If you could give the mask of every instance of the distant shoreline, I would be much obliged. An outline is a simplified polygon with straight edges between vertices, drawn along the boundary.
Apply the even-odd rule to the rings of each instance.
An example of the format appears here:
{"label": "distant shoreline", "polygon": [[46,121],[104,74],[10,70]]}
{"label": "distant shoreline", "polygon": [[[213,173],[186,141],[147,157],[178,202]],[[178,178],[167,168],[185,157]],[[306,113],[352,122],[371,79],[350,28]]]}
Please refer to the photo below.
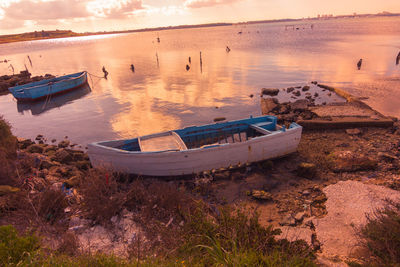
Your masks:
{"label": "distant shoreline", "polygon": [[85,36],[108,34],[130,33],[141,32],[161,31],[165,30],[184,29],[204,28],[209,27],[227,26],[240,25],[253,24],[270,23],[287,22],[310,21],[314,21],[331,19],[350,18],[380,17],[394,17],[400,16],[400,13],[394,13],[382,12],[384,13],[372,14],[342,15],[335,16],[327,15],[320,17],[309,18],[291,19],[262,20],[231,23],[214,23],[191,25],[168,26],[164,27],[148,28],[130,30],[118,31],[89,32],[81,33],[76,33],[70,30],[41,31],[30,32],[26,33],[4,35],[0,35],[0,44],[27,41],[31,41],[47,39],[52,39],[72,37]]}

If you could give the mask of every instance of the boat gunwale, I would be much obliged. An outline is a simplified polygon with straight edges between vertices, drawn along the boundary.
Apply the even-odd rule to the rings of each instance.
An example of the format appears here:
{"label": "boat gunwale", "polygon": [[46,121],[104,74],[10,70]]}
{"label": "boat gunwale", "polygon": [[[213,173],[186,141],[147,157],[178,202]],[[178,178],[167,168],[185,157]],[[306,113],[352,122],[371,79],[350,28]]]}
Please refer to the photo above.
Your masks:
{"label": "boat gunwale", "polygon": [[[53,84],[58,84],[62,82],[65,82],[77,79],[79,79],[83,76],[87,74],[86,70],[81,72],[78,72],[73,74],[65,75],[49,79],[46,79],[39,81],[11,87],[9,89],[10,92],[16,92],[22,89],[23,90],[34,90],[39,87],[49,86],[49,83],[56,79],[61,79],[52,83]],[[78,76],[73,76],[76,75]]]}
{"label": "boat gunwale", "polygon": [[[233,147],[239,146],[245,144],[257,142],[261,139],[268,139],[277,136],[277,135],[288,134],[293,131],[302,128],[302,126],[294,122],[292,122],[289,128],[284,131],[280,130],[275,131],[270,134],[266,134],[259,136],[257,136],[245,141],[234,143],[228,143],[218,144],[212,147],[200,147],[192,148],[185,150],[171,150],[149,151],[131,151],[113,147],[102,145],[102,143],[123,141],[127,139],[111,140],[106,141],[94,142],[87,145],[90,147],[94,147],[103,149],[110,152],[116,152],[120,154],[140,155],[159,154],[183,153],[202,151],[210,151],[226,147],[226,146]],[[163,133],[174,132],[172,131],[167,131],[165,132],[157,133],[145,136],[157,135]],[[138,139],[140,137],[136,137],[128,140]]]}

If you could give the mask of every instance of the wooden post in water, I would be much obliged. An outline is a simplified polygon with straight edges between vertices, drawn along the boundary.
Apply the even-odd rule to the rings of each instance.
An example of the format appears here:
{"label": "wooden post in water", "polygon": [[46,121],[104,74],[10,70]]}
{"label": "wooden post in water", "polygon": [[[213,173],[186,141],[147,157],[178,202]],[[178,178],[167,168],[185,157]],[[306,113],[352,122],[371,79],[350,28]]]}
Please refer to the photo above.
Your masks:
{"label": "wooden post in water", "polygon": [[158,67],[159,69],[159,64],[158,53],[156,52],[157,68]]}
{"label": "wooden post in water", "polygon": [[202,53],[200,50],[200,68],[202,74]]}

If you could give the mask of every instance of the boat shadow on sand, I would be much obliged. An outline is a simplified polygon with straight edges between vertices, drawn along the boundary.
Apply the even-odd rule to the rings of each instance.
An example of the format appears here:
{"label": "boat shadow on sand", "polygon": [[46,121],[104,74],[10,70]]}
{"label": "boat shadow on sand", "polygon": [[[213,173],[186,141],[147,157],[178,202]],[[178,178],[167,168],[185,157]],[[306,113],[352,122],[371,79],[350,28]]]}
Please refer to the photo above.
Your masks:
{"label": "boat shadow on sand", "polygon": [[85,96],[91,92],[90,86],[86,83],[80,87],[68,92],[61,94],[52,96],[46,99],[41,100],[32,102],[17,102],[17,109],[19,113],[23,113],[30,110],[32,115],[39,115],[55,108],[59,108],[62,106],[75,101]]}

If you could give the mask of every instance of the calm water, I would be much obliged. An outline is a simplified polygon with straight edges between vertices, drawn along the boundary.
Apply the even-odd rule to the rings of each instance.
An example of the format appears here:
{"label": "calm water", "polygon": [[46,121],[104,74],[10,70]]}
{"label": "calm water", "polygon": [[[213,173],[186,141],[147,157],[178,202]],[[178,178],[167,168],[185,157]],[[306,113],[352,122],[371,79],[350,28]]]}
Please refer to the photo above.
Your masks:
{"label": "calm water", "polygon": [[[0,59],[8,58],[17,72],[25,68],[25,64],[33,75],[53,74],[60,75],[86,70],[93,75],[102,76],[101,67],[105,66],[109,73],[108,80],[93,77],[89,80],[90,88],[84,88],[64,96],[52,98],[48,104],[42,103],[18,105],[11,95],[0,96],[0,113],[12,124],[14,133],[19,136],[31,138],[40,133],[49,139],[67,136],[74,142],[82,144],[100,140],[130,137],[210,122],[216,117],[235,119],[260,114],[259,94],[262,87],[275,87],[282,88],[304,84],[314,80],[346,89],[358,96],[370,97],[367,102],[382,113],[400,117],[400,66],[395,66],[395,58],[400,49],[400,18],[365,18],[361,19],[337,19],[314,22],[296,22],[299,30],[285,29],[286,23],[239,25],[223,27],[162,31],[158,33],[161,43],[156,42],[157,32],[140,33],[45,40],[0,45]],[[9,64],[0,63],[0,75],[12,73]],[[357,71],[356,62],[363,57],[362,69]],[[192,63],[189,72],[185,69],[189,55]],[[135,65],[135,74],[130,71],[130,63]],[[225,51],[226,45],[231,48],[230,54]],[[202,70],[200,66],[200,50],[202,54]],[[27,56],[32,59],[32,67]]]}

